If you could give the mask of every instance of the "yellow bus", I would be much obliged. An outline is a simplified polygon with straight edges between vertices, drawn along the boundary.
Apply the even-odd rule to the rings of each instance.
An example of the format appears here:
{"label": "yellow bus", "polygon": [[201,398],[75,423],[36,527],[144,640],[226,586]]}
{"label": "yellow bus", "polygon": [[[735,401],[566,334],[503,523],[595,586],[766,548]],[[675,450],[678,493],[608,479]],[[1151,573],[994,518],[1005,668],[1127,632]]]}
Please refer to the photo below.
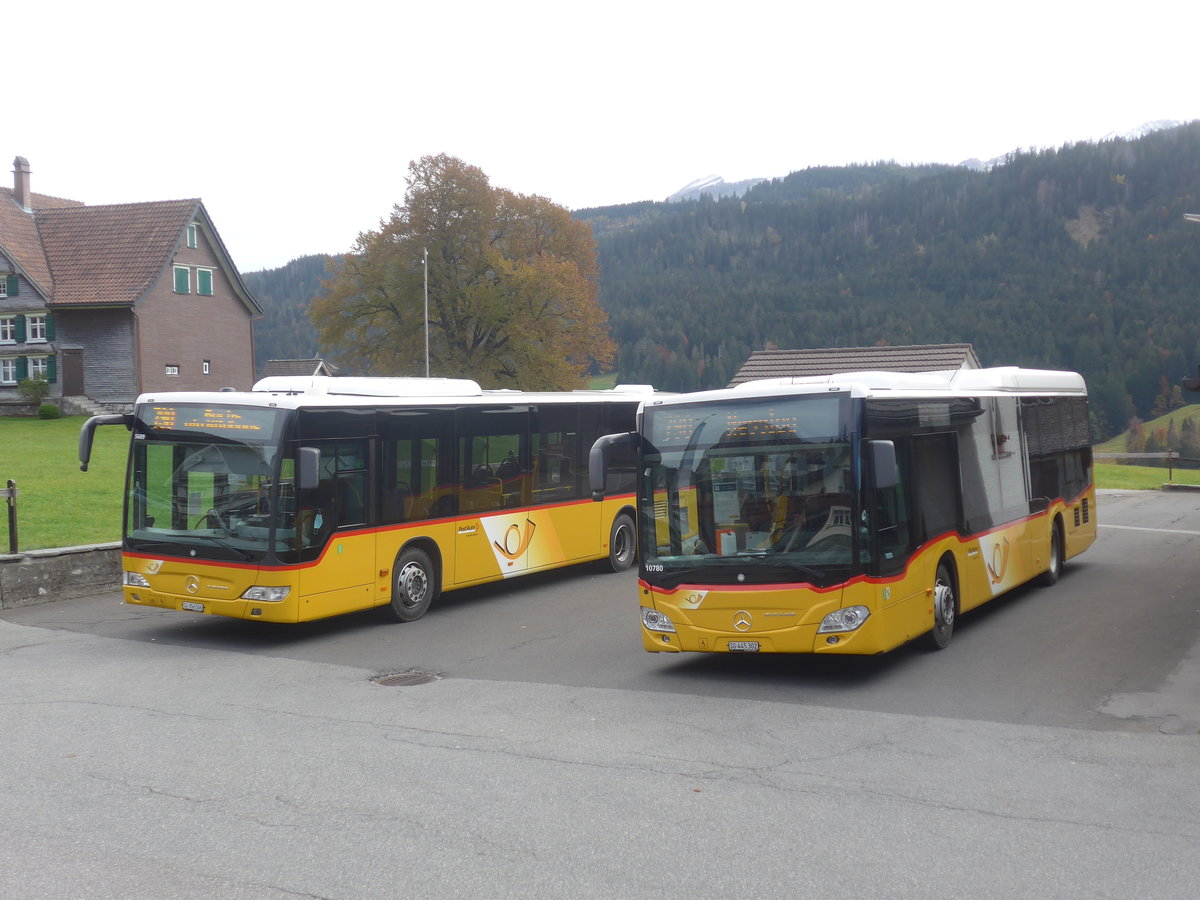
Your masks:
{"label": "yellow bus", "polygon": [[80,460],[86,471],[94,432],[98,426],[121,424],[131,430],[123,529],[123,594],[126,603],[230,617],[292,623],[388,605],[399,621],[422,617],[441,592],[577,563],[600,561],[616,572],[629,568],[634,560],[633,458],[611,470],[608,499],[598,506],[588,497],[587,452],[599,435],[633,427],[637,405],[653,391],[645,386],[619,386],[611,390],[544,393],[481,390],[476,382],[458,379],[316,377],[266,377],[247,392],[142,394],[130,414],[92,417],[80,432]]}
{"label": "yellow bus", "polygon": [[873,372],[751,382],[728,389],[645,400],[634,432],[602,436],[590,453],[593,498],[604,500],[606,467],[615,452],[637,452],[638,580],[643,645],[647,651],[877,654],[919,637],[939,649],[949,644],[959,615],[1033,578],[1055,584],[1065,561],[1083,552],[1097,537],[1086,385],[1076,373],[1008,368],[913,374]]}

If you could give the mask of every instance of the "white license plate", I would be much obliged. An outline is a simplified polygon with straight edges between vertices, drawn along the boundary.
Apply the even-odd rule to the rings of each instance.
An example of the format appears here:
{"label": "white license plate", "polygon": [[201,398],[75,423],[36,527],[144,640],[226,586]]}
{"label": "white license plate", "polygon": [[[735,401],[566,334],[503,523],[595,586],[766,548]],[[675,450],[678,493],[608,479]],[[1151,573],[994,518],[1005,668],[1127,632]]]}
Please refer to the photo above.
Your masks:
{"label": "white license plate", "polygon": [[760,644],[756,641],[728,641],[728,650],[732,652],[758,652],[760,649]]}
{"label": "white license plate", "polygon": [[185,601],[181,603],[182,610],[197,612],[203,612],[205,608],[203,603],[201,603],[190,601]]}

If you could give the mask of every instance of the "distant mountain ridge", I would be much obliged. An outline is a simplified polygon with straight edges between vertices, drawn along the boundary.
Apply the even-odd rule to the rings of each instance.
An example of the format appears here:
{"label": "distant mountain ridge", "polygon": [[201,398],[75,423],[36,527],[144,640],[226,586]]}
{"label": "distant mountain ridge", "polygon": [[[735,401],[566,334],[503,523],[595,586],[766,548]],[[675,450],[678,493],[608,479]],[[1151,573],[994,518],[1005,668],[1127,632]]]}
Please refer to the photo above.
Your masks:
{"label": "distant mountain ridge", "polygon": [[[720,175],[708,175],[694,180],[666,198],[667,202],[676,202],[699,199],[702,194],[708,194],[715,198],[746,193],[748,189],[761,182],[771,180],[767,178],[754,178],[731,183],[725,181]],[[1136,127],[1120,132],[1111,132],[1098,139],[1102,141],[1118,138],[1129,140],[1134,140],[1156,131],[1178,127],[1185,123],[1175,120],[1163,120],[1150,121]],[[985,171],[1004,162],[1006,155],[983,160],[974,157],[961,161],[956,165],[978,171]]]}

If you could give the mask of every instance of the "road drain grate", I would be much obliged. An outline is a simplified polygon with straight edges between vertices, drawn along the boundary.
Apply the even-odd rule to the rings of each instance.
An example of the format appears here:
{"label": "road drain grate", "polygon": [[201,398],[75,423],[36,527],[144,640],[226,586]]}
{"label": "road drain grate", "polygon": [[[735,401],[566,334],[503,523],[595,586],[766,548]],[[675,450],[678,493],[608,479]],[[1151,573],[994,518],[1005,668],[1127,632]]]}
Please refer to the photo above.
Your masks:
{"label": "road drain grate", "polygon": [[413,686],[425,684],[439,680],[442,676],[436,673],[413,671],[388,674],[376,676],[371,679],[373,683],[383,686]]}

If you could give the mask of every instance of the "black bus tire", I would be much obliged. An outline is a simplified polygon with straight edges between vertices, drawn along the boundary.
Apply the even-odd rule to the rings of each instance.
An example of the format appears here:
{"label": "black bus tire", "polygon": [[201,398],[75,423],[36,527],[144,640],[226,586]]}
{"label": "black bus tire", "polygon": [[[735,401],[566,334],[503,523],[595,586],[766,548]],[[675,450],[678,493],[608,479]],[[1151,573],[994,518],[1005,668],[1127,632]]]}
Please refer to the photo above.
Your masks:
{"label": "black bus tire", "polygon": [[1064,557],[1064,545],[1061,524],[1057,519],[1052,527],[1048,559],[1048,568],[1038,579],[1039,585],[1048,587],[1057,584],[1061,574]]}
{"label": "black bus tire", "polygon": [[438,593],[438,574],[428,554],[418,548],[409,548],[398,554],[393,571],[391,609],[396,619],[402,622],[415,621],[425,614]]}
{"label": "black bus tire", "polygon": [[608,566],[612,572],[621,572],[629,569],[633,564],[636,555],[635,550],[636,546],[635,527],[632,517],[626,513],[621,513],[615,517],[610,532],[608,560]]}
{"label": "black bus tire", "polygon": [[934,613],[932,630],[927,634],[927,644],[930,649],[937,650],[945,649],[950,643],[959,610],[959,604],[955,579],[951,565],[944,559],[938,563],[933,592]]}

